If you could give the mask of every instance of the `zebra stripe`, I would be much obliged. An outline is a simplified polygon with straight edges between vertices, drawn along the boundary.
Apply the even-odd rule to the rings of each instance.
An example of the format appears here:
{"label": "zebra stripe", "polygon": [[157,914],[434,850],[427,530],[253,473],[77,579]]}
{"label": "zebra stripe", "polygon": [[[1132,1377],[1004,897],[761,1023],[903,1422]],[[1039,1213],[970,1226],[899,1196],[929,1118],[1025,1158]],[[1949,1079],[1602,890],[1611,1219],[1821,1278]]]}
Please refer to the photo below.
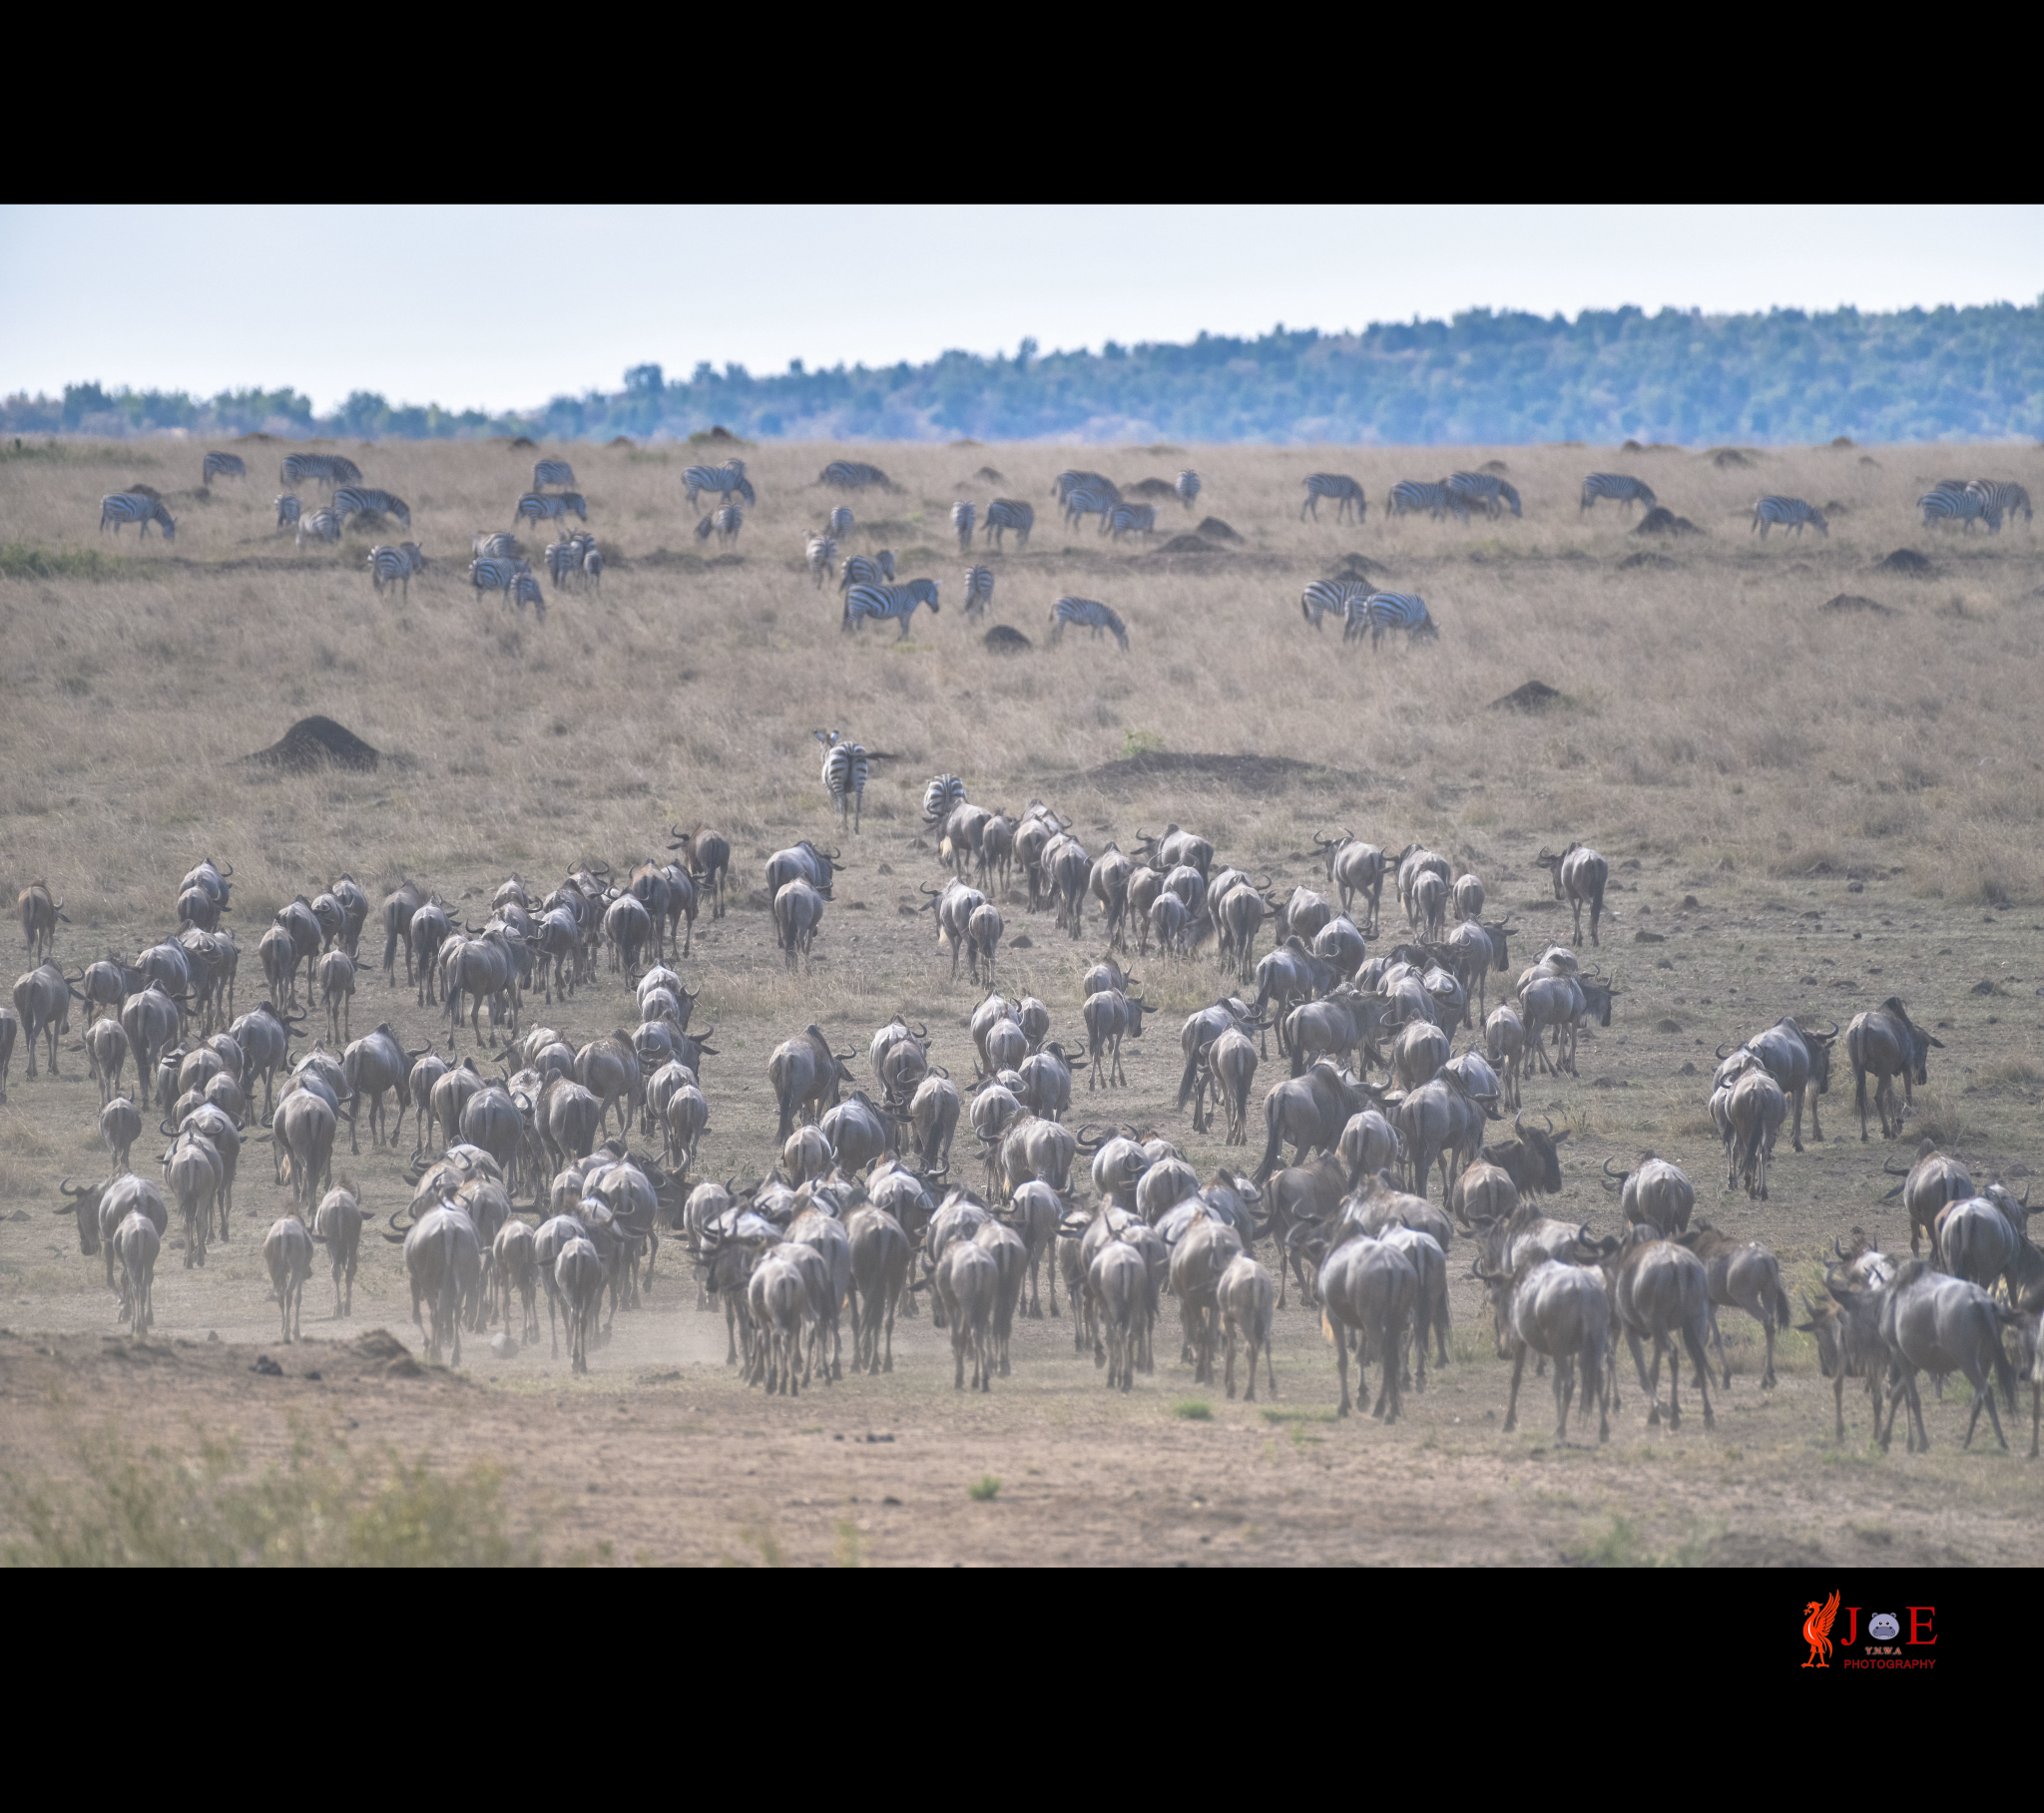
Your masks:
{"label": "zebra stripe", "polygon": [[379,489],[348,487],[334,491],[330,506],[338,517],[345,521],[350,515],[368,512],[395,517],[410,527],[410,511],[404,500]]}
{"label": "zebra stripe", "polygon": [[1309,513],[1317,520],[1317,504],[1323,497],[1337,500],[1337,522],[1343,519],[1352,504],[1357,523],[1366,516],[1366,498],[1360,484],[1349,475],[1322,473],[1309,474],[1303,481],[1306,495],[1299,514],[1302,522]]}
{"label": "zebra stripe", "polygon": [[138,539],[146,538],[153,523],[160,527],[167,542],[175,541],[176,524],[160,499],[139,493],[127,492],[103,496],[100,528],[103,532],[111,522],[117,536],[125,523],[138,524]]}
{"label": "zebra stripe", "polygon": [[509,591],[516,578],[530,574],[530,565],[522,560],[501,556],[488,556],[472,560],[469,570],[470,582],[478,592],[494,590]]}
{"label": "zebra stripe", "polygon": [[1109,514],[1120,502],[1119,495],[1111,487],[1105,491],[1082,485],[1075,485],[1065,491],[1064,506],[1067,525],[1076,526],[1085,516],[1098,514],[1102,519],[1102,532],[1106,531]]}
{"label": "zebra stripe", "polygon": [[301,507],[298,499],[291,495],[280,495],[275,500],[277,516],[277,527],[281,529],[293,525],[300,519]]}
{"label": "zebra stripe", "polygon": [[545,550],[545,559],[550,581],[558,590],[580,565],[580,551],[571,540],[565,538],[549,545]]}
{"label": "zebra stripe", "polygon": [[1583,483],[1579,512],[1586,511],[1600,499],[1625,502],[1629,516],[1633,505],[1637,502],[1651,509],[1657,506],[1656,494],[1644,482],[1630,475],[1598,472],[1587,476]]}
{"label": "zebra stripe", "polygon": [[1202,481],[1197,471],[1188,469],[1178,474],[1175,484],[1175,489],[1183,505],[1190,511],[1202,488]]}
{"label": "zebra stripe", "polygon": [[953,503],[950,514],[951,524],[958,536],[961,553],[968,551],[976,523],[976,509],[973,503],[965,500]]}
{"label": "zebra stripe", "polygon": [[1003,545],[1004,532],[1011,529],[1017,533],[1019,544],[1025,547],[1034,525],[1034,508],[1028,502],[997,497],[988,505],[984,527],[985,534],[999,547]]}
{"label": "zebra stripe", "polygon": [[1125,625],[1116,613],[1098,601],[1066,597],[1057,601],[1051,613],[1053,624],[1050,640],[1052,644],[1058,643],[1067,624],[1091,628],[1097,641],[1103,630],[1111,631],[1124,652],[1128,652],[1129,644]]}
{"label": "zebra stripe", "polygon": [[1155,533],[1155,507],[1149,504],[1135,505],[1116,505],[1109,516],[1103,517],[1103,531],[1111,529],[1113,539],[1118,542],[1125,533],[1133,532],[1149,535]]}
{"label": "zebra stripe", "polygon": [[542,522],[560,518],[571,512],[583,521],[587,520],[586,500],[579,494],[571,492],[545,494],[530,492],[520,497],[514,511],[514,528],[522,521]]}
{"label": "zebra stripe", "polygon": [[1373,649],[1380,644],[1385,633],[1392,629],[1404,629],[1411,640],[1436,638],[1438,633],[1423,600],[1416,595],[1372,593],[1365,601],[1351,602],[1343,640],[1358,639],[1367,624]]}
{"label": "zebra stripe", "polygon": [[901,585],[853,585],[847,592],[841,629],[848,630],[861,628],[865,619],[894,620],[900,623],[900,640],[908,636],[914,610],[926,602],[934,615],[939,613],[939,582],[920,577]]}
{"label": "zebra stripe", "polygon": [[1347,620],[1354,603],[1367,602],[1372,590],[1367,584],[1340,580],[1326,580],[1311,583],[1305,587],[1301,597],[1301,608],[1305,621],[1316,630],[1322,629],[1322,618],[1329,614]]}
{"label": "zebra stripe", "polygon": [[1769,496],[1758,500],[1754,510],[1754,527],[1765,541],[1772,526],[1793,527],[1799,537],[1805,525],[1814,527],[1827,538],[1827,525],[1822,513],[1799,498]]}
{"label": "zebra stripe", "polygon": [[202,484],[208,486],[216,475],[246,477],[246,466],[242,457],[229,453],[209,452],[204,456]]}
{"label": "zebra stripe", "polygon": [[341,484],[358,484],[362,476],[358,467],[343,456],[306,453],[295,453],[285,457],[280,469],[280,480],[288,490],[304,479],[323,481],[329,489]]}
{"label": "zebra stripe", "polygon": [[1114,503],[1121,502],[1121,492],[1110,480],[1095,472],[1068,469],[1058,475],[1053,484],[1053,494],[1062,503],[1067,503],[1073,489],[1084,489],[1098,496],[1104,496]]}
{"label": "zebra stripe", "polygon": [[994,589],[994,576],[990,568],[983,565],[976,565],[966,569],[964,611],[968,620],[976,621],[991,603]]}
{"label": "zebra stripe", "polygon": [[891,482],[877,466],[856,462],[837,461],[825,466],[819,481],[822,485],[851,489],[875,488],[893,489]]}
{"label": "zebra stripe", "polygon": [[528,569],[513,576],[509,587],[510,601],[515,608],[522,610],[529,604],[535,608],[536,622],[544,624],[546,613],[544,594],[535,576]]}
{"label": "zebra stripe", "polygon": [[414,544],[407,543],[399,547],[380,545],[371,550],[367,560],[374,590],[378,593],[389,583],[398,583],[407,599],[409,578],[426,565],[425,559]]}
{"label": "zebra stripe", "polygon": [[842,564],[839,588],[841,592],[854,585],[875,585],[892,582],[895,576],[892,550],[881,550],[873,557],[847,556]]}
{"label": "zebra stripe", "polygon": [[696,539],[707,541],[714,530],[724,542],[729,543],[736,539],[743,525],[744,509],[737,505],[727,505],[703,517],[695,529]]}
{"label": "zebra stripe", "polygon": [[850,508],[845,506],[837,506],[830,511],[827,523],[827,532],[832,537],[848,537],[852,532],[854,525],[854,516]]}
{"label": "zebra stripe", "polygon": [[1521,515],[1520,498],[1514,487],[1493,473],[1456,472],[1445,481],[1449,493],[1471,502],[1481,502],[1488,518],[1496,518],[1507,504],[1515,518]]}
{"label": "zebra stripe", "polygon": [[594,546],[589,546],[582,554],[581,568],[585,581],[600,591],[600,586],[604,563],[600,550]]}
{"label": "zebra stripe", "polygon": [[926,785],[922,803],[924,828],[932,828],[944,822],[957,807],[965,802],[966,792],[962,779],[956,775],[947,773],[935,777]]}
{"label": "zebra stripe", "polygon": [[1451,491],[1445,481],[1427,482],[1404,480],[1394,485],[1389,496],[1388,508],[1391,515],[1397,516],[1424,509],[1437,521],[1446,509],[1466,521],[1467,503],[1459,494]]}
{"label": "zebra stripe", "polygon": [[532,490],[537,491],[549,486],[573,487],[577,481],[571,465],[567,461],[544,459],[535,463],[533,471]]}
{"label": "zebra stripe", "polygon": [[2000,524],[1998,511],[1990,516],[1986,497],[1960,481],[1944,481],[1917,500],[1926,527],[1937,521],[1959,521],[1969,530],[1975,520],[1988,520],[1991,533],[1998,533]]}
{"label": "zebra stripe", "polygon": [[836,543],[830,535],[810,533],[805,538],[806,561],[816,588],[820,589],[836,557]]}
{"label": "zebra stripe", "polygon": [[688,505],[693,506],[701,493],[712,492],[727,500],[737,492],[749,505],[756,501],[753,489],[746,478],[744,461],[732,460],[718,467],[697,466],[686,469],[683,475]]}
{"label": "zebra stripe", "polygon": [[497,557],[518,558],[522,552],[514,535],[509,532],[475,532],[472,538],[472,558]]}
{"label": "zebra stripe", "polygon": [[862,812],[862,795],[868,772],[868,754],[863,746],[844,738],[842,732],[817,730],[811,733],[826,746],[821,771],[823,783],[843,822],[849,803],[854,813]]}
{"label": "zebra stripe", "polygon": [[2031,502],[2026,489],[2018,483],[1977,479],[1968,482],[1967,489],[1980,495],[1990,510],[2012,519],[2019,511],[2027,523],[2032,520]]}
{"label": "zebra stripe", "polygon": [[307,539],[316,541],[339,542],[341,530],[340,518],[331,510],[323,508],[307,516],[302,516],[297,524],[296,539],[300,548]]}

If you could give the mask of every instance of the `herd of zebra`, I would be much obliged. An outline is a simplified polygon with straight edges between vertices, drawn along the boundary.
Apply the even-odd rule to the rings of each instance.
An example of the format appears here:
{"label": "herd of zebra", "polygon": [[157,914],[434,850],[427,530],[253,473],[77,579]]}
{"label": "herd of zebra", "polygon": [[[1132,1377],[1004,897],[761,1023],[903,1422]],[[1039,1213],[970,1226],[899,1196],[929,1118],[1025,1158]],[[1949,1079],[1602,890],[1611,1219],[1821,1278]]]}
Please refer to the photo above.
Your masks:
{"label": "herd of zebra", "polygon": [[1926,527],[1942,522],[1958,522],[1969,532],[1975,521],[1985,522],[1990,534],[1999,534],[2003,518],[2021,514],[2026,523],[2032,520],[2031,503],[2026,489],[2018,484],[1981,479],[1967,480],[1942,480],[1917,501]]}

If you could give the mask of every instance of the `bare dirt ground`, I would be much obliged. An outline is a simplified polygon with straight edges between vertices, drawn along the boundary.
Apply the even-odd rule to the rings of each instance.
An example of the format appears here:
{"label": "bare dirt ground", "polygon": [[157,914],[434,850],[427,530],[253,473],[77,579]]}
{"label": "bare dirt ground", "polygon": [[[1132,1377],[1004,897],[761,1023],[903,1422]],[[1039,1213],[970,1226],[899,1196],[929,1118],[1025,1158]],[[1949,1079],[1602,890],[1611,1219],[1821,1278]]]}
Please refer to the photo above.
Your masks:
{"label": "bare dirt ground", "polygon": [[[584,855],[623,865],[664,848],[666,825],[710,821],[732,838],[740,903],[679,964],[716,1034],[702,1174],[758,1176],[772,1156],[767,1052],[813,1018],[846,1048],[899,1008],[931,1025],[936,1060],[969,1077],[971,989],[935,953],[914,889],[940,872],[915,823],[923,780],[948,767],[981,799],[1059,804],[1091,852],[1176,819],[1278,885],[1322,881],[1312,831],[1430,842],[1482,876],[1529,960],[1569,926],[1532,857],[1581,836],[1614,864],[1601,959],[1623,988],[1613,1028],[1583,1041],[1579,1079],[1528,1079],[1525,1106],[1570,1132],[1558,1214],[1615,1226],[1598,1167],[1654,1149],[1691,1171],[1703,1215],[1780,1253],[1794,1297],[1820,1286],[1819,1255],[1855,1224],[1895,1251],[1907,1236],[1881,1167],[1930,1127],[1984,1177],[2044,1165],[2036,1113],[2044,1093],[2044,780],[2020,728],[2044,705],[2034,646],[2044,559],[2034,532],[1930,537],[1907,506],[1956,456],[1907,449],[1758,455],[1759,472],[1684,455],[1505,449],[1527,516],[1490,525],[1296,523],[1299,473],[1352,469],[1371,493],[1490,453],[868,449],[907,489],[851,503],[956,593],[941,509],[997,491],[1038,502],[1032,550],[996,558],[996,610],[1039,644],[1021,658],[986,654],[950,604],[906,643],[838,635],[836,597],[801,574],[798,532],[839,499],[810,485],[830,449],[750,449],[762,498],[731,561],[703,560],[680,518],[679,456],[571,448],[612,566],[602,599],[559,598],[544,629],[462,591],[468,531],[507,516],[533,455],[487,447],[348,450],[414,506],[415,532],[443,566],[403,601],[372,599],[358,557],[269,545],[262,480],[181,504],[177,547],[0,577],[0,626],[17,666],[0,718],[0,880],[48,878],[68,908],[57,954],[73,966],[171,931],[177,878],[205,853],[236,864],[244,1008],[261,989],[253,946],[275,905],[349,867],[375,899],[410,874],[478,920],[507,870],[546,885]],[[1927,1401],[1929,1454],[1870,1449],[1864,1397],[1848,1393],[1843,1445],[1806,1336],[1786,1337],[1778,1391],[1759,1390],[1759,1329],[1726,1313],[1735,1379],[1707,1432],[1686,1379],[1681,1430],[1650,1429],[1628,1365],[1608,1447],[1577,1419],[1557,1446],[1547,1382],[1526,1377],[1516,1436],[1500,1434],[1508,1387],[1474,1283],[1455,1277],[1453,1354],[1395,1426],[1336,1421],[1333,1356],[1296,1304],[1279,1314],[1277,1398],[1250,1406],[1191,1383],[1168,1302],[1155,1374],[1112,1396],[1062,1318],[1019,1325],[1012,1373],[983,1398],[952,1391],[949,1345],[924,1316],[896,1325],[895,1371],[768,1402],[724,1368],[724,1333],[671,1246],[647,1308],[621,1316],[584,1381],[540,1347],[500,1362],[472,1335],[458,1375],[351,1344],[380,1325],[421,1351],[396,1248],[370,1241],[349,1321],[315,1273],[303,1347],[281,1347],[258,1237],[287,1204],[258,1142],[245,1153],[234,1236],[197,1272],[166,1246],[152,1342],[117,1340],[100,1260],[82,1257],[56,1181],[105,1174],[76,1019],[53,1081],[12,1063],[0,1146],[0,1542],[24,1541],[26,1494],[74,1489],[109,1447],[187,1457],[232,1438],[238,1478],[257,1478],[302,1439],[499,1475],[506,1515],[551,1558],[716,1562],[1976,1562],[2036,1559],[2041,1478],[2016,1417],[2006,1457],[1985,1428],[1962,1453],[1967,1388]],[[1893,992],[1943,1041],[1904,1142],[1859,1142],[1848,1078],[1823,1104],[1824,1141],[1779,1151],[1768,1204],[1729,1194],[1704,1101],[1714,1050],[1789,1013],[1841,1022]],[[801,835],[833,839],[807,730],[824,722],[901,756],[879,770],[811,971],[788,975],[751,893],[766,852]],[[1066,463],[1126,476],[1200,466],[1202,505],[1249,538],[1237,555],[1152,557],[1058,528],[1047,480]],[[1162,1130],[1200,1166],[1253,1162],[1176,1112],[1179,1019],[1223,991],[1210,961],[1137,961],[1157,1016],[1128,1057],[1131,1085],[1072,1114]],[[100,493],[185,454],[88,448],[98,461],[0,461],[0,543],[84,559]],[[1357,550],[1431,604],[1441,644],[1369,655],[1301,625],[1297,589]],[[1011,904],[1000,985],[1041,996],[1070,1044],[1098,920],[1074,943]],[[308,711],[328,713],[392,757],[373,774],[282,775],[236,765]],[[1573,488],[1591,468],[1639,469],[1709,535],[1649,545],[1606,505],[1578,521]],[[1754,545],[1739,511],[1764,489],[1842,503],[1828,543]],[[1050,598],[1103,597],[1129,618],[1134,646],[1041,647]],[[626,979],[607,974],[568,1004],[525,1008],[578,1043],[632,1020]],[[450,1032],[403,984],[364,979],[352,1031],[388,1020],[412,1049]],[[408,1198],[399,1147],[335,1157],[379,1217]],[[1562,694],[1545,712],[1493,710],[1489,702],[1536,677]],[[1873,564],[1902,545],[1927,550],[1938,576],[1901,582]],[[2037,486],[2036,453],[1973,460]],[[1823,606],[1869,595],[1892,615]],[[1650,545],[1674,566],[1625,566]],[[958,487],[983,462],[1008,478]]]}

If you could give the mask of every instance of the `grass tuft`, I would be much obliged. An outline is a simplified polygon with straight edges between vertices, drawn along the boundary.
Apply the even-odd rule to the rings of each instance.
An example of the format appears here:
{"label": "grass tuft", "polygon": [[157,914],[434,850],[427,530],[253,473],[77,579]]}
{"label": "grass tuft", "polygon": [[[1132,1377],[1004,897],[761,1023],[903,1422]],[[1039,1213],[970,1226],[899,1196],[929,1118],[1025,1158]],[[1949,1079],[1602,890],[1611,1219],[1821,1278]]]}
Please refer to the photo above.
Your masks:
{"label": "grass tuft", "polygon": [[96,550],[51,550],[20,542],[0,543],[0,579],[72,579],[103,580],[127,577],[135,570],[135,561]]}
{"label": "grass tuft", "polygon": [[968,1496],[972,1501],[982,1503],[994,1500],[1001,1488],[1001,1482],[996,1476],[986,1475],[977,1482],[968,1487]]}
{"label": "grass tuft", "polygon": [[1192,1421],[1211,1421],[1213,1417],[1212,1405],[1202,1400],[1186,1400],[1173,1405],[1173,1415],[1178,1419]]}

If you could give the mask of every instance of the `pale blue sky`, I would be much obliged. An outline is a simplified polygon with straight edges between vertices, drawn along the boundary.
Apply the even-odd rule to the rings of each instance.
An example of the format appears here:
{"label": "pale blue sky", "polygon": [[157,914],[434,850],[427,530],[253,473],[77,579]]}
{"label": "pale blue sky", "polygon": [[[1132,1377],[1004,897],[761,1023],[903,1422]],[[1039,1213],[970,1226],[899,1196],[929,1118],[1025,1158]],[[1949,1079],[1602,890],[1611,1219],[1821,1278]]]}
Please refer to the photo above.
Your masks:
{"label": "pale blue sky", "polygon": [[556,393],[618,388],[626,365],[653,360],[680,374],[705,359],[770,374],[789,363],[920,361],[948,348],[1010,352],[1025,334],[1047,349],[1310,326],[1330,331],[1484,305],[1555,313],[1630,303],[1723,311],[2036,300],[2044,285],[2044,208],[1234,208],[1230,207],[379,208],[0,208],[0,391],[55,391],[71,380],[190,390],[294,385],[326,409],[352,388],[379,390],[395,402],[500,409],[537,405]]}

